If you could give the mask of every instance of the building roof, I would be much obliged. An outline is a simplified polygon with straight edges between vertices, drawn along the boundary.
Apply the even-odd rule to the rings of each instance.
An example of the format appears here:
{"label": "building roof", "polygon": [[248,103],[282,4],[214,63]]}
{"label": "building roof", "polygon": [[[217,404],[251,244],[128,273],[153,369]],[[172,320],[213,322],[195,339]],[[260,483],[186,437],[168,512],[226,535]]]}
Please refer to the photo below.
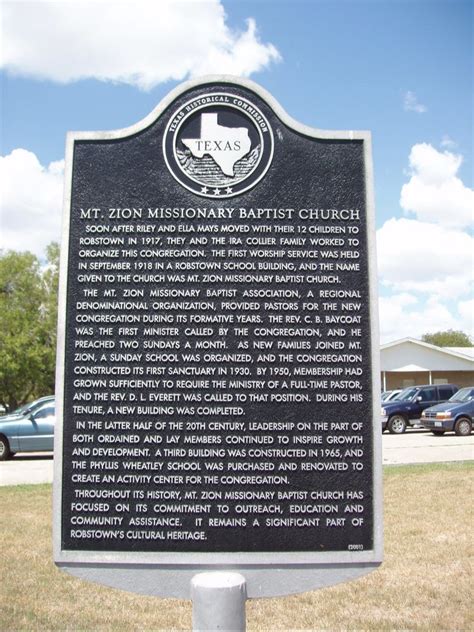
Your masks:
{"label": "building roof", "polygon": [[451,371],[474,371],[474,347],[440,347],[411,338],[406,338],[381,345],[381,371],[409,372],[446,370]]}
{"label": "building roof", "polygon": [[463,355],[468,355],[469,357],[474,358],[474,347],[446,347],[446,349],[448,349],[452,351],[453,352]]}
{"label": "building roof", "polygon": [[474,347],[440,347],[409,337],[383,344],[380,347],[381,350],[407,343],[415,344],[420,346],[440,352],[466,357],[474,359]]}
{"label": "building roof", "polygon": [[409,364],[392,370],[395,372],[426,372],[430,370],[429,368],[423,367],[413,364]]}

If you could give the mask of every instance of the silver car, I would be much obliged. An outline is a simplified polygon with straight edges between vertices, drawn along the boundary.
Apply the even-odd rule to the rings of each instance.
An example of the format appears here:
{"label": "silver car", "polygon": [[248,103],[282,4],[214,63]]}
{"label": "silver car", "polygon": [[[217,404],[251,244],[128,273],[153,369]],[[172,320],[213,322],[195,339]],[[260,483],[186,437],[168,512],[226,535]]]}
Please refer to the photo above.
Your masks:
{"label": "silver car", "polygon": [[55,402],[53,397],[47,397],[20,408],[10,414],[0,418],[0,460],[6,460],[18,452],[52,451],[54,443],[55,411]]}

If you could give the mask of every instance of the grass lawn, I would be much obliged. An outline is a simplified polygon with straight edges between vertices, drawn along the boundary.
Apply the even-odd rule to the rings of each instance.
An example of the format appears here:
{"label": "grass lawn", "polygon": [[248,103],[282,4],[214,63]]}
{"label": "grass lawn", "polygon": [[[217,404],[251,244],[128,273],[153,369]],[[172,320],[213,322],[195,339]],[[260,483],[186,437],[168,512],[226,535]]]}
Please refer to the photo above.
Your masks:
{"label": "grass lawn", "polygon": [[[385,529],[385,560],[381,568],[361,579],[329,588],[285,598],[252,600],[247,603],[247,627],[249,631],[270,630],[318,630],[322,631],[367,630],[380,632],[389,630],[470,631],[474,629],[473,584],[471,563],[473,551],[473,463],[461,463],[384,467]],[[51,485],[0,487],[0,536],[1,540],[0,627],[1,632],[34,631],[128,631],[191,630],[191,603],[187,601],[144,597],[83,582],[57,570],[52,561],[51,540]]]}

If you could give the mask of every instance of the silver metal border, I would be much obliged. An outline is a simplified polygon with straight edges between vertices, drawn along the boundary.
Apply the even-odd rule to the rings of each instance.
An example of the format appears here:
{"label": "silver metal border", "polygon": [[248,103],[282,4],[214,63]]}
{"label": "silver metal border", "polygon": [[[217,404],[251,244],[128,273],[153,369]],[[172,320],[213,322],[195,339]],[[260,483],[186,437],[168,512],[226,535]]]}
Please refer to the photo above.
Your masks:
{"label": "silver metal border", "polygon": [[[291,118],[269,92],[252,81],[225,75],[215,75],[183,83],[170,92],[148,116],[130,127],[111,131],[69,132],[67,136],[63,217],[60,268],[56,385],[57,419],[54,454],[53,537],[53,553],[56,564],[68,572],[78,577],[143,594],[189,598],[191,577],[202,570],[237,570],[246,576],[249,597],[285,595],[325,586],[356,578],[369,572],[380,564],[383,556],[382,469],[381,435],[379,417],[380,376],[374,197],[373,170],[370,131],[341,131],[321,130],[304,125]],[[65,322],[67,299],[67,272],[69,256],[69,231],[74,150],[74,142],[84,140],[107,140],[120,139],[138,133],[153,123],[174,100],[190,89],[214,83],[234,84],[252,91],[269,105],[284,124],[296,131],[311,138],[340,140],[362,140],[364,145],[365,177],[370,304],[373,407],[372,431],[373,437],[374,549],[369,551],[257,553],[128,553],[73,551],[63,550],[61,544],[63,415],[65,349]]]}

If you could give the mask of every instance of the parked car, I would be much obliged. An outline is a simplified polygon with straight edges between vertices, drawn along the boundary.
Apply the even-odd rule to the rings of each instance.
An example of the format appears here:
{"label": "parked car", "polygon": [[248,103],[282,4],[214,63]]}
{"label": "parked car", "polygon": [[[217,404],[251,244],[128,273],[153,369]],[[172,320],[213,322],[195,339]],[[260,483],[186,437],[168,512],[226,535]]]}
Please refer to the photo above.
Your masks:
{"label": "parked car", "polygon": [[402,389],[396,389],[394,390],[390,390],[382,392],[381,398],[382,402],[385,402],[390,401],[397,398],[397,397],[402,391]]}
{"label": "parked car", "polygon": [[383,403],[381,411],[382,431],[388,429],[391,434],[400,434],[404,433],[408,425],[420,425],[420,420],[422,411],[439,403],[447,401],[455,393],[459,390],[457,386],[452,384],[444,384],[440,385],[424,385],[409,387],[405,389],[399,394],[395,400]]}
{"label": "parked car", "polygon": [[431,430],[434,435],[442,435],[448,431],[454,431],[457,436],[467,436],[471,434],[474,415],[474,387],[466,387],[459,390],[446,402],[426,409],[422,412],[421,423],[424,428]]}
{"label": "parked car", "polygon": [[11,414],[0,418],[0,460],[6,460],[18,452],[52,451],[54,443],[55,411],[55,405],[54,398],[47,398],[46,402],[39,403],[35,402],[27,406],[23,412]]}
{"label": "parked car", "polygon": [[[55,395],[49,395],[40,398],[28,403],[21,406],[11,412],[6,414],[5,417],[23,415],[27,412],[33,412],[45,403],[50,402],[55,400]],[[1,420],[4,421],[4,419]]]}

